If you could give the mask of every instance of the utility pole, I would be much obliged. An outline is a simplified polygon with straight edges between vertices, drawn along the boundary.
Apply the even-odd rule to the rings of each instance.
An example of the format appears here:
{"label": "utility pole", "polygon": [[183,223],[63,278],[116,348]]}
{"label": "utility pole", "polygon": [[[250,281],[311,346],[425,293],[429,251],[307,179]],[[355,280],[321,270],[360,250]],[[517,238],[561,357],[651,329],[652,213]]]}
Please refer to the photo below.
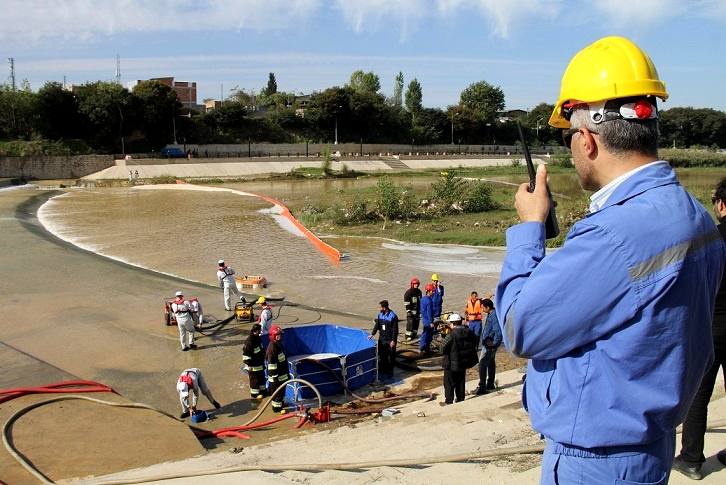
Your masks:
{"label": "utility pole", "polygon": [[121,83],[121,74],[120,61],[120,57],[118,53],[116,56],[116,69],[115,74],[116,84],[120,85]]}
{"label": "utility pole", "polygon": [[8,58],[8,59],[10,66],[10,78],[12,91],[16,91],[16,81],[15,72],[14,59],[15,58],[12,57]]}

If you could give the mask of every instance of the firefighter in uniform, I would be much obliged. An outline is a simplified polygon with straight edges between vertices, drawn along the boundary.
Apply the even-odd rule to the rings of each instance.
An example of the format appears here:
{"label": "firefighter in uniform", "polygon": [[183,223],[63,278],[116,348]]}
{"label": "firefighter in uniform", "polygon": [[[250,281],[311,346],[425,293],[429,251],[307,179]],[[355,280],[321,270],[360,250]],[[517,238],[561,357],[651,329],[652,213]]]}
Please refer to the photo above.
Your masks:
{"label": "firefighter in uniform", "polygon": [[261,329],[261,325],[256,323],[252,327],[243,347],[243,369],[248,373],[250,389],[250,394],[253,399],[262,399],[266,394],[266,387],[264,375],[264,365],[265,355],[263,349],[260,335]]}
{"label": "firefighter in uniform", "polygon": [[195,326],[192,314],[192,308],[189,302],[184,299],[183,292],[180,290],[175,293],[176,298],[170,305],[176,319],[180,336],[181,350],[186,351],[198,348],[194,341],[194,336]]}
{"label": "firefighter in uniform", "polygon": [[406,332],[405,337],[406,341],[413,340],[417,336],[420,319],[420,302],[423,294],[419,288],[420,282],[417,277],[413,277],[410,282],[410,288],[404,293],[404,301],[406,312]]}
{"label": "firefighter in uniform", "polygon": [[[282,343],[282,329],[277,325],[273,325],[270,329],[269,335],[270,339],[265,355],[265,359],[267,362],[267,369],[269,392],[270,396],[289,379],[288,368],[288,363]],[[284,391],[280,391],[272,400],[272,405],[273,411],[281,414],[285,414],[284,403]]]}
{"label": "firefighter in uniform", "polygon": [[224,260],[218,260],[218,266],[217,277],[219,281],[219,285],[224,289],[224,302],[225,310],[232,311],[232,294],[239,295],[239,290],[237,289],[234,276],[235,272],[233,268],[226,266]]}

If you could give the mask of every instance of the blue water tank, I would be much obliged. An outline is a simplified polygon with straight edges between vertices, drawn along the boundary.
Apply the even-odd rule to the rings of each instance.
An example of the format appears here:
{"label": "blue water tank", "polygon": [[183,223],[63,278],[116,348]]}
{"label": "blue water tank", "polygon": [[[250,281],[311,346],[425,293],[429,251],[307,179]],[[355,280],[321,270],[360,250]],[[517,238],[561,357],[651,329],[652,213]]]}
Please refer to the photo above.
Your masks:
{"label": "blue water tank", "polygon": [[[284,328],[282,341],[288,361],[290,377],[305,379],[314,385],[324,397],[343,393],[344,389],[339,379],[344,381],[349,389],[354,390],[374,381],[377,376],[377,341],[368,339],[368,333],[364,330],[331,324],[314,325]],[[309,387],[298,383],[287,385],[285,396],[287,402],[294,402],[314,398],[316,394]],[[262,338],[265,349],[270,339],[263,334]],[[316,360],[332,370],[327,369],[321,365],[308,360]]]}

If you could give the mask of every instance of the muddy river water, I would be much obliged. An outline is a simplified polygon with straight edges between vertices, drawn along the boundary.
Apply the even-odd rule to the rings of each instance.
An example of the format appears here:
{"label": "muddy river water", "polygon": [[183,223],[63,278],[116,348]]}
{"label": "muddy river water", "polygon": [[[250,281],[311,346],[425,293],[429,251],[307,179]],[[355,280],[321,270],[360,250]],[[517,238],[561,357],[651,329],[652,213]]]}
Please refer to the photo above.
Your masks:
{"label": "muddy river water", "polygon": [[[504,255],[504,248],[494,248],[448,245],[412,244],[377,238],[338,237],[334,235],[320,235],[327,242],[349,257],[335,265],[292,227],[276,220],[268,213],[269,203],[233,191],[245,191],[282,199],[318,192],[333,200],[337,191],[352,185],[375,184],[375,179],[359,180],[271,180],[207,187],[194,191],[156,187],[77,190],[54,198],[41,207],[39,216],[46,228],[62,238],[92,251],[139,266],[197,281],[214,284],[217,259],[224,259],[240,274],[264,274],[271,284],[261,293],[316,307],[369,316],[375,315],[378,301],[388,298],[393,309],[402,313],[402,296],[412,275],[425,283],[433,272],[438,273],[446,289],[446,308],[460,311],[472,289],[484,294],[495,288]],[[554,174],[549,182],[554,192],[572,196],[582,194],[575,174]],[[697,173],[678,174],[692,185],[713,187],[714,173]],[[397,183],[430,183],[426,177],[398,178]],[[505,183],[523,182],[521,176],[494,177]]]}
{"label": "muddy river water", "polygon": [[[374,316],[380,299],[389,299],[393,309],[402,313],[402,298],[411,277],[416,276],[425,283],[433,272],[438,273],[447,291],[447,306],[461,310],[469,293],[474,290],[484,293],[494,289],[504,254],[503,249],[448,245],[407,244],[386,239],[324,236],[324,240],[348,256],[335,265],[308,241],[285,224],[279,223],[268,213],[269,202],[223,190],[192,191],[147,187],[143,189],[126,188],[77,190],[53,198],[40,208],[39,217],[46,228],[65,240],[92,251],[139,266],[197,281],[214,284],[217,259],[224,259],[240,274],[264,274],[271,283],[262,293],[317,307]],[[292,191],[333,190],[329,183],[317,181],[226,184],[223,189],[239,189],[281,198]]]}

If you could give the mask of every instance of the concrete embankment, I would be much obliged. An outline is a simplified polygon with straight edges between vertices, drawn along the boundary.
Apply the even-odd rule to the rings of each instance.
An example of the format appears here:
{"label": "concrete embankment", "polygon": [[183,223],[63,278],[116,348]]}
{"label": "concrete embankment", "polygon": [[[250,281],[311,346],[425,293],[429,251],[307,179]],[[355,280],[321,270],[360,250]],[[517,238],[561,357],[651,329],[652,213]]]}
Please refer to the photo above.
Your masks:
{"label": "concrete embankment", "polygon": [[[163,159],[154,164],[149,160],[144,160],[144,164],[134,166],[133,161],[116,160],[116,165],[86,176],[82,180],[129,179],[129,171],[138,172],[140,179],[167,176],[187,179],[200,178],[240,178],[274,174],[286,174],[298,168],[320,168],[320,161],[290,159],[283,161],[252,159],[206,159],[202,162],[188,163],[166,163]],[[331,166],[332,170],[341,171],[344,165],[350,170],[358,172],[388,172],[412,170],[443,169],[461,167],[478,167],[507,166],[512,164],[512,158],[475,158],[400,160],[391,158],[386,160],[378,159],[355,159],[334,161]],[[534,163],[541,163],[541,159],[536,159]]]}
{"label": "concrete embankment", "polygon": [[[1,289],[5,303],[0,332],[0,363],[19,362],[21,354],[26,362],[22,367],[4,365],[0,377],[0,388],[45,384],[73,376],[108,384],[130,401],[145,403],[174,414],[180,410],[175,384],[180,371],[190,367],[202,368],[216,399],[223,404],[214,421],[203,425],[208,429],[238,425],[252,409],[248,389],[240,387],[240,348],[250,325],[232,323],[210,335],[199,335],[197,351],[181,352],[176,328],[163,325],[163,299],[181,287],[204,302],[207,314],[225,317],[220,290],[211,285],[194,283],[113,261],[68,244],[47,233],[36,218],[37,207],[52,193],[27,188],[0,192],[0,231],[3,235],[3,249],[0,253]],[[90,474],[107,473],[138,465],[144,461],[130,462],[123,456],[126,447],[136,447],[142,454],[148,447],[144,440],[152,440],[168,448],[170,455],[147,453],[148,463],[198,454],[203,448],[185,425],[171,420],[172,427],[156,426],[157,419],[132,410],[121,413],[76,402],[47,406],[24,417],[17,423],[21,450],[31,460],[49,468],[53,479]],[[361,326],[361,319],[299,306],[285,310],[302,321],[316,320]],[[0,450],[0,480],[9,483],[28,483],[31,477]],[[59,441],[47,441],[41,436],[54,421],[65,421],[60,429],[76,428],[65,439],[76,440],[84,446],[70,447]],[[117,446],[117,451],[95,455],[94,438]],[[281,431],[275,429],[253,434],[248,444],[265,441]],[[63,460],[84,462],[84,468],[62,468]],[[3,406],[1,420],[10,412],[10,406]],[[120,435],[118,428],[125,426],[130,430]],[[213,443],[218,448],[237,444]],[[202,396],[202,406],[209,406]]]}

